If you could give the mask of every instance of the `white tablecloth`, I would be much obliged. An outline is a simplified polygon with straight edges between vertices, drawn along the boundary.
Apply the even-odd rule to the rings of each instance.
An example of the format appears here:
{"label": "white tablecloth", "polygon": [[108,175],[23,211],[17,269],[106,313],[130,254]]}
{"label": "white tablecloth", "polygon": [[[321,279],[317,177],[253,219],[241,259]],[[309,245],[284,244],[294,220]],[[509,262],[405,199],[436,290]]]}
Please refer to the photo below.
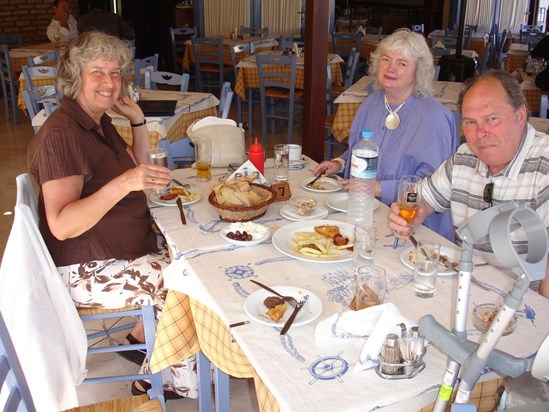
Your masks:
{"label": "white tablecloth", "polygon": [[[249,319],[242,308],[246,298],[259,288],[248,281],[254,279],[271,286],[284,285],[304,288],[320,297],[323,307],[320,317],[310,324],[292,328],[284,337],[279,336],[280,329],[254,323],[232,329],[232,334],[262,379],[276,398],[282,411],[368,411],[383,407],[385,411],[414,410],[434,401],[446,364],[446,357],[434,347],[430,347],[425,358],[427,368],[412,380],[383,380],[372,370],[359,373],[352,372],[363,344],[352,344],[321,347],[316,345],[314,334],[316,323],[338,312],[345,311],[353,294],[351,263],[305,262],[283,255],[269,241],[253,247],[239,247],[230,245],[221,238],[219,232],[229,223],[221,222],[206,198],[210,188],[225,171],[214,169],[212,182],[196,183],[195,170],[183,169],[172,172],[177,179],[193,185],[204,194],[202,201],[185,207],[187,225],[181,225],[177,207],[154,206],[150,211],[174,252],[174,259],[165,272],[166,286],[184,293],[208,305],[228,324]],[[391,247],[394,239],[387,225],[388,208],[382,204],[373,215],[378,234],[375,262],[388,270],[388,300],[398,307],[403,316],[417,322],[424,314],[431,313],[444,325],[450,328],[457,284],[456,276],[440,276],[436,294],[433,299],[419,299],[411,292],[412,270],[401,264],[400,255],[410,244],[404,244],[396,250]],[[518,356],[532,356],[549,329],[549,300],[529,290],[520,311],[521,317],[514,333],[501,339],[498,348]],[[501,302],[503,293],[513,284],[508,276],[489,266],[475,268],[474,274],[478,279],[491,285],[490,293],[472,284],[470,313],[474,303]],[[274,230],[290,223],[278,213],[283,204],[275,203],[270,206],[266,215],[257,221]],[[299,186],[302,180],[311,177],[315,162],[309,161],[303,170],[290,171],[290,186],[294,195],[307,192]],[[438,239],[444,246],[453,247],[449,242],[422,226],[417,232],[417,238]],[[469,319],[467,324],[468,338],[477,342],[482,338]],[[346,214],[331,210],[327,219],[345,222]],[[267,161],[266,178],[273,176],[272,161]],[[322,204],[331,194],[314,193]],[[482,378],[494,377],[490,374]]]}

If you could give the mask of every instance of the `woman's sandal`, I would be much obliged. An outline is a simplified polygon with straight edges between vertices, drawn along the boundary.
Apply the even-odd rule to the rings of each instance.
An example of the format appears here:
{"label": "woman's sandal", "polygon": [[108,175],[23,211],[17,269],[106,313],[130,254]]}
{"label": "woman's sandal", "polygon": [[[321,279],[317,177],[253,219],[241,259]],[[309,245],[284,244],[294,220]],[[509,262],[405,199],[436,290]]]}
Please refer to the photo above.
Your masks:
{"label": "woman's sandal", "polygon": [[[123,351],[117,352],[120,356],[140,366],[142,365],[146,357],[146,352],[141,350],[131,350],[129,351]],[[143,342],[138,341],[130,332],[125,338],[131,345],[136,344],[142,344]]]}
{"label": "woman's sandal", "polygon": [[[133,381],[131,388],[131,394],[134,396],[138,396],[146,394],[151,387],[150,383],[144,380]],[[180,399],[185,398],[174,391],[165,389],[163,393],[164,393],[164,398],[172,400],[175,399]],[[137,388],[137,384],[142,388],[144,389]]]}

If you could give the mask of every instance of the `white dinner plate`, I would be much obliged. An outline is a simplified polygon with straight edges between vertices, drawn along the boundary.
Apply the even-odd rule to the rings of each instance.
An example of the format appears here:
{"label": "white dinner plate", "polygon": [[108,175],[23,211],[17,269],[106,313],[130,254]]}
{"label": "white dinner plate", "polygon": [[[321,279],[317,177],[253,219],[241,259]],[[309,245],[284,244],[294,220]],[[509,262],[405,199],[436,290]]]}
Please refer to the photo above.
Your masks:
{"label": "white dinner plate", "polygon": [[[155,204],[163,206],[176,206],[176,198],[174,198],[170,200],[165,200],[160,198],[160,196],[151,192],[149,196],[150,201]],[[199,197],[191,201],[182,201],[182,205],[189,205],[197,202],[201,200],[202,196],[202,194],[195,188],[191,187],[190,191],[189,192],[200,195],[199,196]]]}
{"label": "white dinner plate", "polygon": [[300,184],[302,188],[314,192],[323,193],[336,192],[342,189],[343,186],[340,184],[338,180],[327,177],[322,177],[315,182],[316,189],[315,187],[308,188],[306,185],[316,178],[314,176],[302,180]]}
{"label": "white dinner plate", "polygon": [[[274,290],[285,296],[292,296],[299,301],[304,295],[310,295],[307,301],[298,313],[292,325],[292,328],[310,323],[317,319],[321,315],[323,308],[321,300],[316,295],[309,291],[301,288],[290,286],[272,286]],[[282,327],[293,311],[293,307],[287,303],[287,308],[283,316],[278,322],[274,322],[266,313],[268,309],[263,303],[268,296],[276,296],[265,289],[259,289],[248,296],[244,303],[244,309],[246,314],[253,320],[267,326],[275,326]]]}
{"label": "white dinner plate", "polygon": [[[440,254],[447,257],[450,262],[459,262],[460,256],[460,252],[457,250],[442,246],[441,248]],[[412,246],[403,250],[400,255],[400,259],[403,264],[409,268],[414,269],[414,264],[409,258],[409,254],[416,249]],[[450,270],[446,268],[442,265],[439,265],[439,269],[443,268],[444,270],[439,271],[437,275],[454,275],[458,272]]]}
{"label": "white dinner plate", "polygon": [[294,250],[295,246],[293,241],[295,232],[314,232],[314,227],[322,225],[337,225],[340,229],[340,234],[353,240],[354,226],[345,222],[328,220],[308,220],[291,223],[280,228],[273,234],[272,243],[277,250],[286,255],[303,261],[314,262],[331,262],[343,262],[352,260],[352,251],[345,249],[339,251],[339,256],[330,258],[314,258],[300,254]]}
{"label": "white dinner plate", "polygon": [[306,157],[302,156],[303,157],[299,160],[293,160],[289,161],[289,169],[292,170],[299,170],[304,168],[306,163],[308,161]]}
{"label": "white dinner plate", "polygon": [[325,218],[328,214],[328,210],[324,207],[319,205],[312,213],[305,215],[300,215],[294,212],[290,205],[284,205],[280,210],[280,214],[285,218],[294,221],[300,221],[317,219],[321,219]]}
{"label": "white dinner plate", "polygon": [[[327,206],[337,211],[347,212],[347,206],[349,194],[347,192],[343,193],[340,193],[332,195],[327,198],[325,202]],[[379,200],[374,199],[373,210],[375,210],[379,205]]]}
{"label": "white dinner plate", "polygon": [[258,244],[266,240],[270,235],[270,229],[266,227],[266,231],[263,233],[251,233],[254,238],[250,241],[244,241],[232,239],[226,236],[231,230],[229,226],[220,231],[220,236],[225,240],[230,243],[234,245],[241,246],[253,246]]}

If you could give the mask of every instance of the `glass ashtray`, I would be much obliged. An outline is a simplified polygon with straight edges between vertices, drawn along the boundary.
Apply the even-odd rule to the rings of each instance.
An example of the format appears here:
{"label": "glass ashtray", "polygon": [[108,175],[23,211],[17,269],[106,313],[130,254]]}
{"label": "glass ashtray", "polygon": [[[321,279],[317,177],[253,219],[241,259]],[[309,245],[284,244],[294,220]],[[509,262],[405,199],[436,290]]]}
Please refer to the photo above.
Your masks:
{"label": "glass ashtray", "polygon": [[[501,306],[490,303],[477,305],[473,310],[473,324],[475,328],[481,332],[486,333],[488,330],[494,318],[497,314]],[[507,336],[515,331],[517,320],[517,316],[516,313],[508,324],[502,336]]]}

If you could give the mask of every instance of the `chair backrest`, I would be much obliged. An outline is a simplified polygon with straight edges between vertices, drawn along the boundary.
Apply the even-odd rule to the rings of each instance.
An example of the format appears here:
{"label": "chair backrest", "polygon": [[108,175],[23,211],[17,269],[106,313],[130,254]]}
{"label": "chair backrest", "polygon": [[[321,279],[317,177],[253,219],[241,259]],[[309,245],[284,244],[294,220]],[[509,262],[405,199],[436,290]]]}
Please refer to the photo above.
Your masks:
{"label": "chair backrest", "polygon": [[332,47],[333,53],[340,55],[343,59],[347,59],[352,49],[360,50],[361,46],[362,33],[334,32],[332,35]]}
{"label": "chair backrest", "polygon": [[530,32],[531,33],[542,32],[542,26],[527,24],[521,24],[520,30],[519,33],[520,42],[523,44],[527,44]]}
{"label": "chair backrest", "polygon": [[365,26],[367,27],[363,27],[363,29],[366,34],[370,34],[381,35],[383,30],[383,28],[382,26],[378,27],[373,27]]}
{"label": "chair backrest", "polygon": [[360,58],[360,51],[354,48],[350,52],[345,70],[344,81],[344,88],[346,89],[350,87],[355,81],[358,65]]}
{"label": "chair backrest", "polygon": [[180,62],[183,56],[185,47],[185,41],[189,39],[192,36],[197,34],[197,28],[181,27],[182,28],[173,27],[169,27],[170,38],[173,63],[173,68],[174,72],[178,73],[182,73],[182,65]]}
{"label": "chair backrest", "polygon": [[537,44],[545,37],[546,33],[534,32],[530,32],[528,35],[527,39],[528,43],[528,52],[529,52],[534,49]]}
{"label": "chair backrest", "polygon": [[174,86],[179,86],[179,91],[185,92],[188,91],[189,79],[190,75],[187,73],[182,74],[182,75],[174,73],[163,71],[156,71],[152,72],[149,70],[145,70],[145,83],[144,88],[150,90],[156,90],[159,84]]}
{"label": "chair backrest", "polygon": [[440,65],[435,65],[434,68],[435,70],[433,78],[434,81],[437,81],[440,73],[440,69],[441,69]]}
{"label": "chair backrest", "polygon": [[1,34],[3,35],[0,35],[0,44],[6,44],[10,47],[8,48],[12,48],[15,46],[22,46],[24,42],[23,36],[20,34],[13,34],[9,35],[5,34]]}
{"label": "chair backrest", "polygon": [[186,136],[185,138],[171,142],[167,138],[159,139],[157,143],[158,148],[166,148],[168,155],[168,166],[169,170],[174,170],[175,164],[182,165],[191,165],[195,160],[195,151],[190,138]]}
{"label": "chair backrest", "polygon": [[40,65],[48,65],[57,64],[59,61],[59,52],[55,50],[51,52],[46,53],[35,56],[28,56],[28,66],[32,67]]}
{"label": "chair backrest", "polygon": [[52,113],[60,107],[60,103],[56,102],[48,101],[44,101],[46,102],[43,102],[45,112],[47,116],[51,115]]}
{"label": "chair backrest", "polygon": [[203,38],[199,38],[194,36],[191,38],[195,63],[195,74],[197,85],[197,91],[202,92],[203,88],[202,79],[202,70],[206,69],[210,72],[219,72],[219,83],[216,87],[221,87],[222,83],[224,66],[223,59],[223,37]]}
{"label": "chair backrest", "polygon": [[242,36],[256,37],[267,38],[269,35],[269,30],[267,27],[263,28],[256,28],[240,26],[239,33]]}
{"label": "chair backrest", "polygon": [[472,30],[474,32],[478,31],[478,24],[476,25],[469,24],[465,24],[464,29],[464,31],[467,31]]}
{"label": "chair backrest", "polygon": [[221,89],[220,96],[220,102],[218,110],[218,117],[223,119],[227,119],[231,104],[234,93],[231,89],[231,85],[230,82],[224,82]]}
{"label": "chair backrest", "polygon": [[143,76],[142,69],[153,67],[152,71],[158,71],[158,65],[159,55],[155,54],[141,59],[134,59],[134,85],[137,87],[142,87],[144,75]]}
{"label": "chair backrest", "polygon": [[548,96],[545,94],[541,94],[540,103],[540,108],[539,117],[542,118],[547,118],[548,110],[549,106],[548,101]]}
{"label": "chair backrest", "polygon": [[294,37],[293,35],[281,35],[278,40],[278,50],[283,51],[291,51],[293,47]]}
{"label": "chair backrest", "polygon": [[37,113],[42,109],[44,101],[50,101],[54,102],[59,103],[59,99],[55,88],[52,84],[48,86],[42,86],[34,88],[31,90],[25,89],[20,93],[22,93],[29,116],[31,119],[35,117]]}
{"label": "chair backrest", "polygon": [[[18,410],[23,411],[25,410],[30,412],[36,410],[34,404],[28,385],[8,330],[1,313],[0,314],[0,409],[11,412]],[[1,400],[5,400],[3,404]]]}
{"label": "chair backrest", "polygon": [[0,81],[2,85],[2,92],[4,99],[5,118],[9,121],[10,102],[14,121],[16,124],[18,120],[17,93],[19,84],[18,79],[16,79],[12,69],[10,56],[9,53],[9,48],[8,44],[0,44]]}
{"label": "chair backrest", "polygon": [[230,47],[231,59],[235,76],[235,80],[237,75],[238,70],[237,65],[239,61],[248,56],[251,52],[251,46],[249,42],[244,44],[238,44],[234,46]]}
{"label": "chair backrest", "polygon": [[424,32],[424,25],[423,23],[421,24],[417,24],[411,25],[411,31],[423,34]]}
{"label": "chair backrest", "polygon": [[35,66],[31,67],[26,65],[22,65],[22,71],[26,84],[26,88],[31,91],[34,87],[33,78],[37,78],[42,77],[55,79],[57,76],[58,68],[53,66]]}
{"label": "chair backrest", "polygon": [[[290,90],[291,94],[295,91],[296,73],[296,55],[294,54],[287,56],[278,55],[258,54],[256,57],[256,62],[258,70],[260,89],[261,93],[264,94],[266,88],[281,88]],[[268,67],[266,71],[266,66]]]}

